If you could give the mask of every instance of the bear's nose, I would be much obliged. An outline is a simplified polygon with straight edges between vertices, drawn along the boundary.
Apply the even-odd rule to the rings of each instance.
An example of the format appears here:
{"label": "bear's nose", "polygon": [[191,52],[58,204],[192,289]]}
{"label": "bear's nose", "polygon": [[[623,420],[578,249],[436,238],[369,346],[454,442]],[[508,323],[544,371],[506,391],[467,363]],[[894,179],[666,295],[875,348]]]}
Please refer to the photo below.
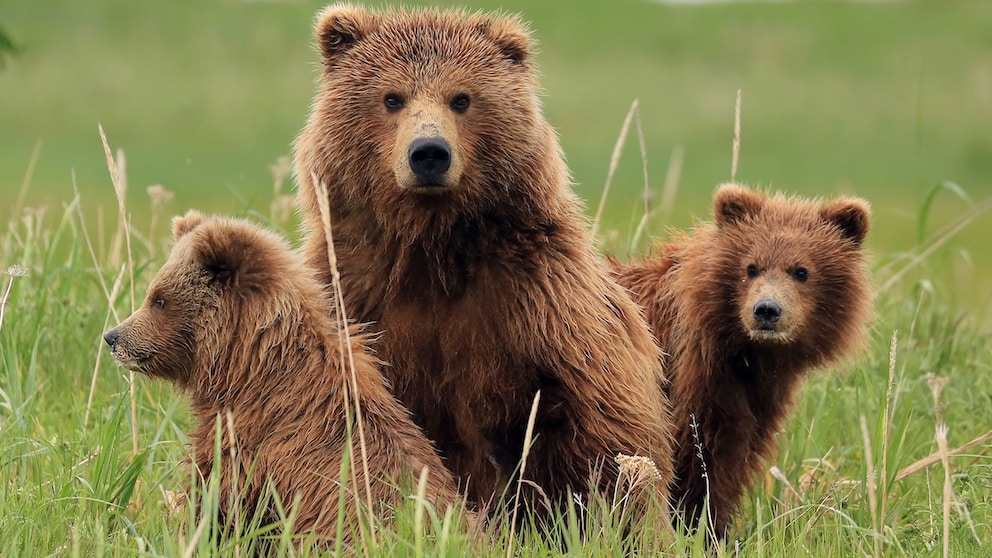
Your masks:
{"label": "bear's nose", "polygon": [[105,333],[103,337],[104,339],[113,350],[119,337],[119,332],[117,328],[113,328]]}
{"label": "bear's nose", "polygon": [[761,324],[766,325],[770,325],[779,321],[782,313],[782,308],[778,302],[769,298],[758,300],[753,309],[753,314],[756,320]]}
{"label": "bear's nose", "polygon": [[444,138],[436,137],[423,137],[413,140],[408,149],[408,157],[410,168],[423,185],[439,185],[441,177],[451,166],[451,153],[449,144]]}

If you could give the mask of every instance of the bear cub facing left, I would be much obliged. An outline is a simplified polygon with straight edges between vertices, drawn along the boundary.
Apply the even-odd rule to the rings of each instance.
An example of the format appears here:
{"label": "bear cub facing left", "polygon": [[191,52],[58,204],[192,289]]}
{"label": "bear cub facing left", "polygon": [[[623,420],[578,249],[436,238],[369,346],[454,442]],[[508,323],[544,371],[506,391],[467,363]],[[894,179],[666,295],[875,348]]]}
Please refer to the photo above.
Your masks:
{"label": "bear cub facing left", "polygon": [[[366,501],[365,486],[369,484],[376,516],[389,518],[389,507],[412,493],[422,469],[428,468],[427,500],[442,510],[458,501],[454,482],[432,445],[386,388],[378,363],[366,347],[367,339],[355,330],[348,339],[332,319],[331,303],[321,284],[281,237],[243,220],[205,217],[193,211],[172,221],[176,243],[166,263],[153,280],[143,305],[104,336],[116,360],[126,368],[171,381],[190,398],[195,427],[190,437],[192,463],[199,475],[207,476],[215,466],[220,476],[221,525],[230,525],[235,505],[248,514],[257,509],[267,487],[273,488],[287,507],[296,501],[298,510],[293,532],[314,535],[318,546],[332,545],[337,529],[340,491],[344,489],[344,540],[349,542],[358,528],[359,508]],[[364,423],[369,479],[364,478],[356,432],[349,483],[340,481],[342,462],[349,451],[343,383],[354,366]],[[259,519],[266,525],[279,520],[274,504],[269,504]],[[221,463],[214,463],[216,428],[220,424]]]}

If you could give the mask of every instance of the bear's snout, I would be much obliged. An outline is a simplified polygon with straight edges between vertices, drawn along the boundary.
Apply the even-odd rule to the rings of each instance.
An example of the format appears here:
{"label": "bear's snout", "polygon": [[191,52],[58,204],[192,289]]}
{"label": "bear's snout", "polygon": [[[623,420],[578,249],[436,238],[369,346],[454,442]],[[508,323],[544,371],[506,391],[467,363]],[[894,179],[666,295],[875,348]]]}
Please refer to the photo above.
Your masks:
{"label": "bear's snout", "polygon": [[107,331],[103,336],[104,339],[109,346],[113,350],[120,336],[118,328],[114,328]]}
{"label": "bear's snout", "polygon": [[450,169],[452,158],[450,144],[442,137],[421,137],[412,141],[408,149],[408,160],[410,168],[415,175],[421,186],[443,186],[442,176]]}
{"label": "bear's snout", "polygon": [[782,307],[776,300],[769,298],[762,298],[753,306],[753,315],[758,324],[759,328],[764,329],[772,329],[776,323],[780,320],[782,313]]}

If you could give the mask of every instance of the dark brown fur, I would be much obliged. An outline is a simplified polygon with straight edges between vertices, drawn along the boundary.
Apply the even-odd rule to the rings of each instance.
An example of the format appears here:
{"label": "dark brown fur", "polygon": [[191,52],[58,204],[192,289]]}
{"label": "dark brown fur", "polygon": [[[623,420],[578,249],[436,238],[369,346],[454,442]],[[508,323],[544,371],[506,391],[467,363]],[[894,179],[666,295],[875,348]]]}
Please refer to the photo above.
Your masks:
{"label": "dark brown fur", "polygon": [[[678,234],[659,248],[656,256],[617,268],[616,275],[641,304],[664,355],[676,430],[675,480],[671,492],[690,525],[698,525],[708,491],[710,507],[710,527],[722,537],[743,495],[761,471],[762,461],[774,451],[774,438],[791,408],[794,394],[808,370],[828,365],[854,352],[862,343],[871,308],[868,280],[861,244],[869,228],[869,206],[862,199],[846,198],[822,203],[777,195],[768,197],[735,185],[725,185],[717,191],[714,202],[715,223],[698,225],[691,235]],[[759,322],[755,316],[756,305],[773,299],[782,309],[774,324]],[[697,454],[697,441],[701,444],[702,462]],[[690,424],[695,420],[698,437]]]}
{"label": "dark brown fur", "polygon": [[[428,499],[442,508],[456,502],[455,484],[428,441],[385,386],[376,360],[368,353],[365,337],[352,332],[349,347],[331,317],[331,307],[322,285],[281,238],[248,222],[221,218],[205,218],[194,212],[174,221],[176,244],[169,258],[150,285],[147,298],[141,308],[105,336],[117,360],[127,368],[171,381],[190,397],[195,426],[190,436],[192,461],[200,475],[208,475],[214,467],[216,420],[221,424],[220,507],[230,521],[232,492],[239,496],[240,514],[253,513],[267,483],[271,484],[287,507],[299,499],[294,531],[333,539],[337,529],[342,459],[348,444],[342,382],[351,377],[347,349],[352,353],[363,415],[373,504],[380,517],[414,488],[422,468],[429,468]],[[345,537],[356,533],[359,504],[365,502],[364,481],[356,431],[353,436],[357,484],[347,483]],[[267,523],[278,519],[274,506],[261,518]]]}
{"label": "dark brown fur", "polygon": [[[378,12],[337,5],[318,16],[317,39],[324,67],[310,120],[296,142],[296,168],[310,264],[330,275],[317,202],[315,179],[328,187],[336,255],[349,317],[373,324],[383,332],[376,350],[390,366],[386,370],[395,393],[438,446],[449,467],[466,481],[472,500],[483,503],[501,494],[520,462],[529,411],[536,392],[542,393],[525,477],[540,486],[556,505],[564,501],[568,489],[583,493],[592,479],[608,491],[617,478],[613,459],[618,452],[653,457],[666,480],[670,477],[670,420],[655,346],[640,312],[597,255],[578,201],[570,190],[568,174],[555,134],[541,114],[528,34],[518,19],[430,10]],[[451,147],[451,166],[435,184],[425,184],[410,170],[408,146],[419,137],[444,137]],[[464,93],[471,100],[466,110],[455,110],[455,100]],[[391,93],[403,102],[391,110],[384,102]],[[597,463],[607,465],[599,480],[590,478]],[[657,493],[667,494],[662,481]]]}

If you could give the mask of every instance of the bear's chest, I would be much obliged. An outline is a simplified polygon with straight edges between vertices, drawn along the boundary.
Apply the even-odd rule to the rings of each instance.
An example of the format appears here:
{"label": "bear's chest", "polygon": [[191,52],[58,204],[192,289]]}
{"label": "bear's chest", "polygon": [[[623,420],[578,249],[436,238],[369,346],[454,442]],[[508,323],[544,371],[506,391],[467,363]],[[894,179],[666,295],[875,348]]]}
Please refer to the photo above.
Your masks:
{"label": "bear's chest", "polygon": [[537,385],[541,364],[533,353],[533,310],[528,303],[526,294],[515,289],[496,272],[484,270],[467,281],[459,294],[451,295],[436,289],[425,289],[416,296],[393,297],[384,304],[380,323],[383,335],[379,351],[389,365],[387,372],[398,397],[418,414],[450,418],[457,421],[460,429],[487,429],[518,420],[521,413],[525,414]]}
{"label": "bear's chest", "polygon": [[379,322],[383,331],[382,350],[397,375],[411,375],[429,384],[440,394],[446,389],[455,389],[461,398],[475,399],[482,405],[499,398],[499,394],[520,389],[521,376],[527,376],[527,369],[533,367],[529,353],[531,320],[525,294],[516,292],[494,274],[482,273],[465,282],[459,293],[448,293],[436,288],[427,288],[407,296],[394,296],[385,301]]}
{"label": "bear's chest", "polygon": [[540,387],[542,365],[531,353],[527,318],[518,299],[506,289],[494,289],[489,281],[472,281],[461,296],[453,297],[434,293],[391,300],[385,304],[381,322],[383,333],[379,351],[388,365],[386,372],[396,396],[412,413],[415,421],[435,443],[451,469],[458,475],[470,475],[479,489],[490,491],[505,482],[519,456],[528,415],[535,393]]}

